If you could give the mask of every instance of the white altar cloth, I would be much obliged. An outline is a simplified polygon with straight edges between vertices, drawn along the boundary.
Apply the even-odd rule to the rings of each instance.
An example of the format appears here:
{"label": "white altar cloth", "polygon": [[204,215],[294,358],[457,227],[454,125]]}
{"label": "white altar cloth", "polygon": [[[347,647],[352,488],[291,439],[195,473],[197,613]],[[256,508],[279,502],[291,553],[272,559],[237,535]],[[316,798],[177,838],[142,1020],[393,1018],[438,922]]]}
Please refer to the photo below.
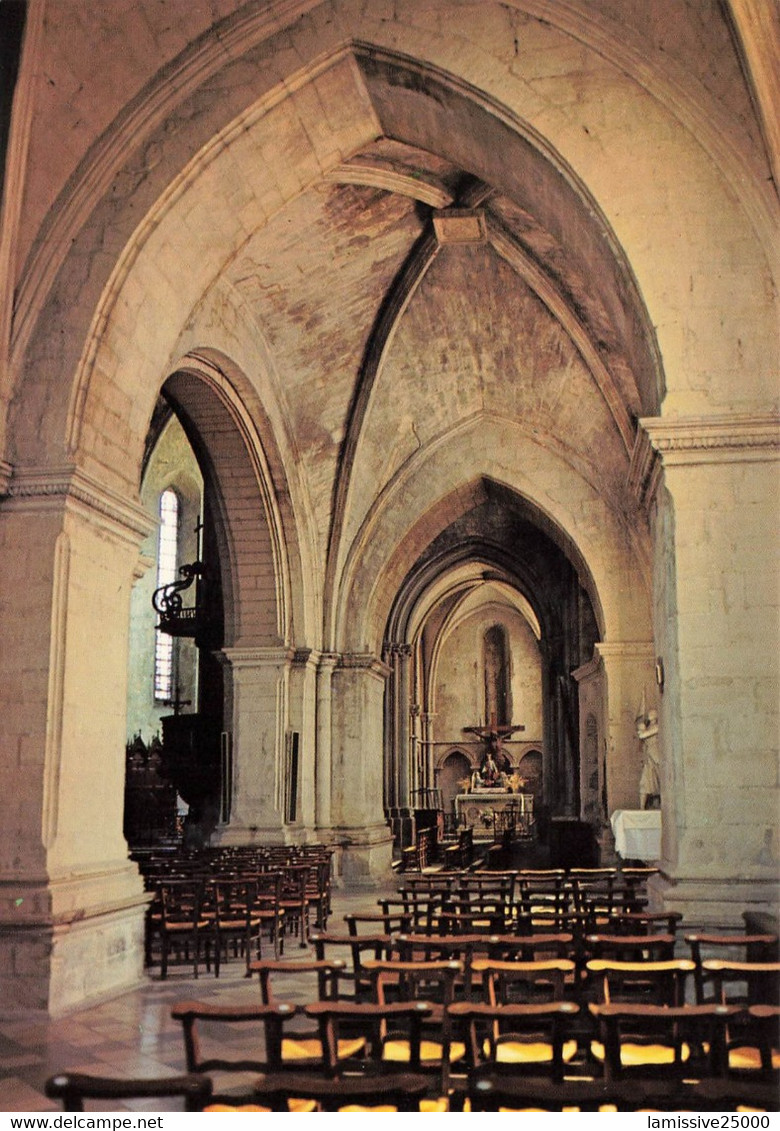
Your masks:
{"label": "white altar cloth", "polygon": [[479,788],[470,792],[455,795],[455,807],[459,827],[473,826],[476,831],[489,829],[492,834],[494,812],[499,812],[513,805],[521,824],[527,824],[532,819],[534,794],[512,793],[505,789]]}
{"label": "white altar cloth", "polygon": [[615,841],[616,852],[625,859],[639,859],[647,861],[657,861],[661,856],[661,810],[615,810],[610,818]]}

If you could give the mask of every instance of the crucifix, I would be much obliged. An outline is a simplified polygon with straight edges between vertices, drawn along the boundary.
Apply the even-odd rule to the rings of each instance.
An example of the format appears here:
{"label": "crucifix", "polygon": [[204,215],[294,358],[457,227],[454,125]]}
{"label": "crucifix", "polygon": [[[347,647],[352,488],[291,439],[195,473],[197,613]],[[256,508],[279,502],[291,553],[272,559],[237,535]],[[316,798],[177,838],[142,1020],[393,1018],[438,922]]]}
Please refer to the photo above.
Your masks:
{"label": "crucifix", "polygon": [[490,723],[485,726],[469,726],[463,728],[464,732],[469,733],[474,733],[487,742],[494,736],[500,741],[508,737],[515,732],[524,731],[524,725],[500,725],[496,723],[495,715],[492,715]]}
{"label": "crucifix", "polygon": [[501,740],[508,738],[511,734],[525,730],[524,725],[497,724],[495,714],[492,713],[490,723],[486,726],[469,726],[463,728],[464,732],[476,734],[486,743],[486,749],[481,769],[483,773],[486,764],[492,761],[497,771],[507,773],[511,771],[511,763],[507,755],[501,751]]}
{"label": "crucifix", "polygon": [[175,693],[173,699],[169,699],[163,700],[163,705],[167,707],[172,707],[175,716],[179,716],[183,707],[191,705],[191,700],[183,700],[180,696],[180,688],[178,680],[175,687]]}

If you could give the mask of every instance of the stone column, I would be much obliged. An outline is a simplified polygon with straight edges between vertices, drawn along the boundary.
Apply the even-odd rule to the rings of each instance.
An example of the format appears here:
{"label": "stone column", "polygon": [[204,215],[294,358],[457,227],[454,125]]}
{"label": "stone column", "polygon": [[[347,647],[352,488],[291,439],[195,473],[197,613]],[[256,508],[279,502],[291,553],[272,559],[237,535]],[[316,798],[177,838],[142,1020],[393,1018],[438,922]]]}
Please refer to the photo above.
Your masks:
{"label": "stone column", "polygon": [[427,787],[435,787],[435,781],[433,765],[432,741],[434,713],[422,711],[420,716],[421,724],[421,738],[424,780],[423,784]]}
{"label": "stone column", "polygon": [[284,782],[287,733],[289,676],[293,653],[285,647],[225,648],[222,654],[228,665],[233,705],[233,796],[230,824],[221,828],[218,839],[221,844],[280,842],[284,841]]}
{"label": "stone column", "polygon": [[0,838],[0,986],[4,1008],[57,1013],[137,984],[142,974],[144,913],[147,900],[136,866],[128,860],[123,831],[128,632],[131,588],[142,541],[154,530],[154,522],[137,504],[107,489],[73,465],[61,469],[15,470],[0,509],[0,696],[4,757],[0,766],[0,787],[4,801]]}
{"label": "stone column", "polygon": [[410,803],[410,673],[411,647],[407,645],[398,645],[395,650],[396,662],[396,700],[395,704],[397,724],[398,792],[398,807],[407,810]]}
{"label": "stone column", "polygon": [[[660,741],[662,757],[663,879],[657,886],[657,896],[695,923],[740,924],[745,910],[777,910],[778,830],[778,755],[777,538],[778,460],[780,433],[775,415],[730,414],[722,416],[643,420],[632,467],[638,494],[650,513],[655,546],[654,594],[657,649],[663,665],[664,691],[660,701]],[[758,530],[767,532],[764,542],[755,538]]]}
{"label": "stone column", "polygon": [[334,653],[324,653],[320,655],[317,671],[316,760],[315,776],[316,780],[316,825],[318,830],[330,830],[332,822],[331,811],[332,769],[332,675],[339,656]]}
{"label": "stone column", "polygon": [[424,787],[424,775],[421,760],[420,708],[419,704],[411,704],[409,709],[410,731],[409,745],[410,753],[409,757],[410,769],[410,796],[413,804],[417,804],[418,791]]}
{"label": "stone column", "polygon": [[592,825],[599,845],[601,864],[614,862],[614,839],[609,821],[609,801],[606,789],[606,748],[604,706],[606,700],[604,671],[601,658],[597,656],[571,673],[578,684],[579,729],[580,741],[580,817]]}
{"label": "stone column", "polygon": [[655,694],[656,685],[654,645],[650,642],[638,641],[600,642],[595,645],[595,651],[603,666],[604,678],[605,711],[603,723],[605,730],[607,777],[606,786],[609,814],[618,809],[637,809],[639,805],[639,780],[641,772],[641,752],[636,730],[637,715],[643,700],[650,701]]}
{"label": "stone column", "polygon": [[290,732],[298,734],[298,778],[297,782],[296,839],[303,840],[313,838],[316,819],[317,778],[316,723],[318,712],[318,668],[319,654],[309,649],[299,649],[294,652],[291,663],[289,687],[289,720]]}
{"label": "stone column", "polygon": [[346,884],[375,886],[389,879],[392,854],[392,836],[383,815],[383,752],[382,748],[384,684],[391,670],[384,663],[370,654],[343,655],[333,673],[332,818],[335,838],[342,845],[341,872]]}

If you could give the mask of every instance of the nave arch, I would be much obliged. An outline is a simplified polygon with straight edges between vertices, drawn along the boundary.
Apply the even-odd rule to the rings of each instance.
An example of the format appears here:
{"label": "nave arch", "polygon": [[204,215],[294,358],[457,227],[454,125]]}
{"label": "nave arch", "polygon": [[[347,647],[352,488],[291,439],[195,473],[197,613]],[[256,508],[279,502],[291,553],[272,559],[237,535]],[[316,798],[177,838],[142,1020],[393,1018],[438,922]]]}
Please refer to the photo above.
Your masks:
{"label": "nave arch", "polygon": [[[267,788],[291,729],[308,738],[307,809],[289,835],[331,835],[353,851],[353,878],[366,883],[386,867],[389,849],[381,804],[385,630],[404,578],[442,528],[468,510],[485,478],[521,495],[567,540],[569,558],[589,578],[601,639],[579,687],[606,680],[609,717],[597,720],[616,751],[611,797],[633,802],[637,694],[660,652],[666,657],[663,729],[674,799],[665,828],[664,867],[698,879],[731,870],[763,883],[771,872],[768,738],[751,730],[758,695],[768,702],[758,646],[734,663],[737,708],[723,718],[718,640],[765,639],[770,618],[748,604],[767,587],[722,577],[733,544],[750,544],[749,498],[769,523],[774,508],[755,484],[767,448],[777,352],[769,258],[776,200],[734,105],[721,109],[697,83],[682,89],[683,68],[652,66],[621,24],[565,6],[535,4],[507,56],[500,33],[509,5],[490,4],[476,44],[469,5],[449,4],[435,31],[381,3],[329,0],[297,22],[282,5],[252,4],[157,67],[80,149],[78,139],[50,177],[32,163],[32,208],[21,208],[12,351],[0,398],[9,415],[0,471],[3,493],[0,591],[15,595],[3,612],[7,651],[2,663],[10,807],[1,853],[11,901],[35,952],[29,1002],[64,1007],[89,995],[73,922],[91,957],[95,993],[138,977],[142,897],[121,838],[119,767],[129,588],[150,519],[136,501],[142,447],[157,392],[168,376],[186,411],[192,389],[212,381],[263,528],[263,576],[270,590],[246,618],[251,528],[222,526],[232,608],[227,662],[235,678],[233,708],[252,775],[241,787],[228,837],[281,836],[277,787]],[[463,302],[436,311],[417,301],[478,258],[493,261],[528,305],[543,305],[610,423],[588,450],[496,409],[448,421],[363,492],[351,456],[369,452],[373,412],[392,396],[400,343],[410,357],[431,310],[456,327]],[[297,318],[290,280],[264,270],[291,247],[280,231],[315,232],[311,217],[370,224],[338,246],[356,276],[326,311],[321,331],[310,308]],[[744,790],[731,788],[723,745],[743,727],[752,738]],[[86,830],[78,823],[85,767],[102,759],[93,799],[104,819]],[[480,232],[478,251],[458,250],[458,211]],[[302,240],[294,271],[331,245]],[[99,621],[107,642],[85,648],[78,639]],[[352,331],[347,348],[333,350],[333,327]],[[684,577],[705,578],[691,599],[681,590]],[[51,128],[45,115],[39,129],[49,138],[81,135]],[[289,343],[301,338],[318,371]],[[342,398],[336,408],[322,404],[324,388]],[[381,268],[359,251],[381,247]],[[603,455],[611,476],[591,474]],[[698,551],[712,537],[718,553]]]}

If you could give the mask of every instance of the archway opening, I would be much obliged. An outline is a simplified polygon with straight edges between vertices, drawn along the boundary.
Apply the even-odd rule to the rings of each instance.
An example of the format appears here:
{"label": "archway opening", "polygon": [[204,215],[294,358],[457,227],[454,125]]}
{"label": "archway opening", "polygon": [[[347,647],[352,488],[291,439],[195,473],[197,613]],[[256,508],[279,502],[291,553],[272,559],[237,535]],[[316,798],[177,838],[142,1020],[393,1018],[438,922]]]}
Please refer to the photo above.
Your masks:
{"label": "archway opening", "polygon": [[[482,770],[490,732],[499,732],[501,767],[507,777],[527,778],[537,811],[544,816],[578,817],[581,810],[579,708],[575,670],[591,659],[600,634],[591,594],[592,582],[576,568],[564,539],[524,500],[501,485],[485,481],[473,507],[448,523],[420,556],[401,586],[388,624],[386,653],[391,669],[386,698],[385,804],[400,847],[414,835],[415,810],[432,790],[439,790],[448,826],[458,827],[454,785],[465,791],[469,776]],[[453,778],[456,752],[459,779]]]}

